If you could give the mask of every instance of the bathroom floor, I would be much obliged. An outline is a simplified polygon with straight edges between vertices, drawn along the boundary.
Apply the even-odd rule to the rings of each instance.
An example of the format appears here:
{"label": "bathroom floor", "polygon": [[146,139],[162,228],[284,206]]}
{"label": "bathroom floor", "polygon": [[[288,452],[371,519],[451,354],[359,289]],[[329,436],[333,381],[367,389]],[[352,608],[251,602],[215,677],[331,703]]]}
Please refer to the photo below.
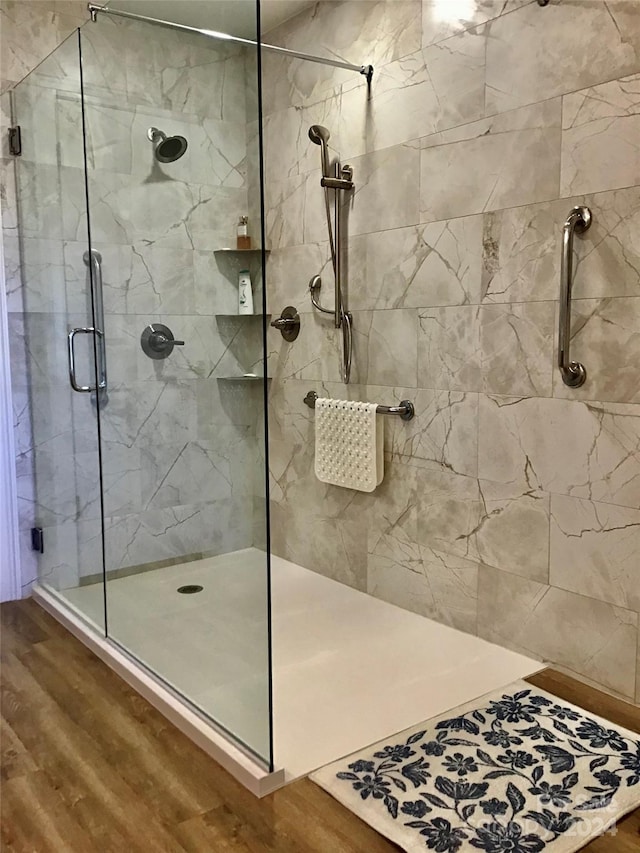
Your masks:
{"label": "bathroom floor", "polygon": [[[284,768],[287,780],[294,779],[355,750],[540,669],[541,663],[386,603],[275,556],[272,560],[274,739],[275,767]],[[267,697],[266,674],[265,554],[255,548],[108,581],[109,634],[247,743],[257,747],[266,742]],[[97,622],[102,622],[102,586],[98,584],[65,591],[64,596]],[[192,595],[176,594],[181,584],[201,584],[203,591]]]}
{"label": "bathroom floor", "polygon": [[[60,853],[118,850],[142,853],[152,850],[287,853],[363,853],[395,853],[398,849],[309,780],[303,779],[259,801],[189,740],[32,600],[1,604],[3,698],[2,709],[2,795],[1,849],[18,853],[27,850]],[[530,678],[532,683],[626,727],[640,731],[640,712],[634,707],[548,669]],[[621,820],[616,835],[594,840],[583,849],[588,853],[625,853],[637,850],[640,816],[640,809]]]}

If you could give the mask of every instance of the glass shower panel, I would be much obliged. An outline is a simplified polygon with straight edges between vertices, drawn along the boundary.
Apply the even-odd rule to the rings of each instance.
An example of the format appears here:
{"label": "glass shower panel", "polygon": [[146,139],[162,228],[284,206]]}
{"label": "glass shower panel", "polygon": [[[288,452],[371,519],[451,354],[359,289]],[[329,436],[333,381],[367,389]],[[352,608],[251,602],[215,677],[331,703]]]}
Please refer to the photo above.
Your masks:
{"label": "glass shower panel", "polygon": [[[269,639],[265,502],[262,265],[260,242],[256,49],[104,14],[82,30],[88,160],[89,213],[93,249],[101,255],[109,397],[100,404],[104,498],[108,635],[190,702],[264,760],[271,762]],[[238,275],[246,269],[251,276],[256,314],[238,314]],[[253,244],[250,251],[235,250],[238,218],[247,215]]]}
{"label": "glass shower panel", "polygon": [[[73,392],[69,380],[68,337],[70,330],[94,327],[89,269],[82,262],[90,247],[87,234],[81,76],[78,31],[74,33],[11,92],[14,120],[22,130],[22,155],[16,159],[19,229],[17,251],[22,274],[24,301],[24,356],[26,361],[15,374],[26,378],[20,392],[29,398],[32,420],[32,449],[21,455],[21,507],[25,526],[43,527],[43,547],[39,560],[39,582],[74,606],[104,631],[101,499],[97,413],[94,394]],[[75,363],[77,384],[91,386],[96,382],[93,333],[82,331],[75,334]]]}

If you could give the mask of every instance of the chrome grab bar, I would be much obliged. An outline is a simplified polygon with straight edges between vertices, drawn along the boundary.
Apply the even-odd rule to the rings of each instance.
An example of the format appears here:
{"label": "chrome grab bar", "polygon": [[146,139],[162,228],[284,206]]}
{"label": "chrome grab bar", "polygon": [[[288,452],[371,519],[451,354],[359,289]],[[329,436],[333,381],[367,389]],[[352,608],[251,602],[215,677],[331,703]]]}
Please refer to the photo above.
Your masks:
{"label": "chrome grab bar", "polygon": [[576,206],[571,211],[563,226],[562,256],[561,263],[561,282],[558,345],[558,366],[564,383],[570,387],[579,387],[584,384],[587,375],[585,367],[580,362],[570,361],[571,315],[571,296],[573,277],[573,239],[574,233],[582,234],[588,230],[591,224],[592,216],[590,209],[585,206]]}
{"label": "chrome grab bar", "polygon": [[[377,405],[376,414],[393,415],[397,415],[402,419],[407,421],[412,419],[415,415],[415,411],[413,403],[408,400],[402,400],[399,406],[391,406]],[[302,401],[309,407],[314,409],[319,395],[313,391],[309,391]]]}
{"label": "chrome grab bar", "polygon": [[75,335],[80,333],[97,335],[99,339],[103,338],[103,334],[100,330],[93,327],[80,327],[71,329],[68,334],[68,351],[69,373],[70,384],[74,391],[81,392],[94,392],[99,389],[102,390],[106,388],[106,377],[98,381],[98,387],[79,385],[76,379],[75,370],[75,362],[74,343]]}
{"label": "chrome grab bar", "polygon": [[[95,250],[84,252],[83,259],[84,264],[90,268],[90,277],[95,331],[98,336],[96,355],[97,360],[98,388],[106,392],[107,384],[106,347],[104,333],[105,324],[104,319],[103,287],[102,272],[102,255]],[[106,395],[101,395],[101,400],[103,404],[107,402]]]}

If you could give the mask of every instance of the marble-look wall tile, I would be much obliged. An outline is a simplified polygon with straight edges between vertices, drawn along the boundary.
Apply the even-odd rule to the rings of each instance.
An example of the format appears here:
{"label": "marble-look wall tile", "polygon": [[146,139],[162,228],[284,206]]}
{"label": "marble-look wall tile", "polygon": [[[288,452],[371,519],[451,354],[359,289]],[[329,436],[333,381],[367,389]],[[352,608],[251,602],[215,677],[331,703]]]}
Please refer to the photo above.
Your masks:
{"label": "marble-look wall tile", "polygon": [[[17,387],[36,389],[46,393],[48,388],[69,388],[68,358],[65,346],[60,346],[60,341],[65,342],[69,329],[75,326],[86,326],[88,322],[87,314],[80,315],[55,313],[35,313],[13,314],[8,315],[9,327],[10,353],[12,384]],[[76,357],[79,365],[78,380],[83,384],[88,384],[93,371],[92,348],[88,345],[89,335],[82,335],[76,341]]]}
{"label": "marble-look wall tile", "polygon": [[417,479],[417,541],[433,549],[466,558],[475,557],[477,552],[473,537],[481,522],[482,514],[481,496],[478,481],[475,476],[466,476],[451,470],[425,467],[418,470]]}
{"label": "marble-look wall tile", "polygon": [[488,213],[483,217],[483,255],[481,293],[483,302],[505,303],[556,298],[559,287],[559,234],[560,223],[556,224],[554,214],[555,202],[505,209]]}
{"label": "marble-look wall tile", "polygon": [[99,460],[97,444],[90,452],[81,453],[75,452],[72,457],[76,475],[76,487],[78,506],[77,520],[99,519],[103,513],[110,515],[139,512],[143,508],[140,452],[137,447],[130,448],[120,444],[103,443],[101,448],[102,454]]}
{"label": "marble-look wall tile", "polygon": [[156,509],[145,512],[105,519],[106,570],[142,565],[152,562],[193,554],[204,553],[212,555],[225,553],[247,547],[251,544],[252,520],[249,514],[243,512],[243,506],[232,500],[225,499],[221,501]]}
{"label": "marble-look wall tile", "polygon": [[[58,240],[63,238],[63,219],[65,208],[62,204],[62,194],[58,167],[51,165],[39,165],[25,161],[17,171],[15,184],[6,183],[7,207],[15,212],[14,226],[8,225],[12,231],[18,232],[17,210],[20,209],[20,235],[24,238],[42,239],[46,234],[46,239]],[[65,204],[81,205],[82,173],[80,169],[67,170],[73,174],[72,191],[65,199]],[[86,239],[86,227],[77,239]]]}
{"label": "marble-look wall tile", "polygon": [[[128,245],[145,242],[166,248],[213,250],[229,245],[234,237],[238,217],[246,213],[246,193],[244,188],[213,186],[175,181],[165,181],[149,184],[115,172],[94,171],[89,174],[89,191],[92,239],[98,242]],[[80,169],[61,168],[59,178],[56,169],[51,190],[43,179],[42,186],[36,187],[40,195],[55,192],[61,184],[64,201],[61,223],[57,223],[58,235],[72,241],[85,239],[87,231],[86,210],[84,199],[84,176]]]}
{"label": "marble-look wall tile", "polygon": [[160,447],[147,444],[141,451],[141,482],[144,508],[168,507],[178,505],[236,498],[251,495],[253,470],[252,457],[255,441],[250,427],[218,427],[216,441],[191,441],[181,445],[164,445]]}
{"label": "marble-look wall tile", "polygon": [[[70,273],[61,241],[45,239],[25,238],[20,241],[19,265],[25,310],[30,313],[81,313],[90,310],[87,299],[86,279],[79,283]],[[87,249],[87,243],[77,245],[77,254],[81,263],[83,254]],[[84,267],[85,277],[88,270]]]}
{"label": "marble-look wall tile", "polygon": [[439,42],[455,33],[462,32],[476,25],[514,10],[529,2],[529,0],[473,0],[460,4],[443,4],[441,0],[422,0],[422,37],[423,45],[428,45]]}
{"label": "marble-look wall tile", "polygon": [[499,112],[603,82],[640,69],[640,11],[635,3],[622,0],[611,2],[581,0],[577,3],[554,2],[544,9],[536,8],[537,4],[529,3],[516,11],[492,21],[488,27],[487,52],[487,112]]}
{"label": "marble-look wall tile", "polygon": [[355,510],[366,514],[368,520],[367,549],[370,554],[375,552],[380,541],[384,537],[416,542],[418,530],[418,512],[419,508],[418,481],[419,468],[409,460],[397,457],[391,458],[385,454],[385,478],[373,493],[360,493],[354,503]]}
{"label": "marble-look wall tile", "polygon": [[418,319],[418,386],[426,388],[467,391],[479,391],[482,387],[479,306],[462,306],[419,310]]}
{"label": "marble-look wall tile", "polygon": [[[156,28],[150,33],[148,25],[136,22],[127,24],[125,39],[129,45],[125,68],[125,88],[127,100],[134,103],[146,103],[185,114],[242,123],[246,120],[244,61],[243,52],[237,46],[209,40],[199,40],[191,34],[163,33]],[[95,51],[96,59],[104,65],[104,53],[97,45]],[[140,43],[148,44],[147,50],[139,51]],[[110,80],[105,83],[111,88]]]}
{"label": "marble-look wall tile", "polygon": [[[640,296],[640,187],[585,196],[584,201],[592,210],[593,217],[590,229],[576,241],[576,259],[572,292],[574,299],[599,297],[630,296]],[[556,228],[559,240],[561,230]],[[559,251],[554,255],[559,260]]]}
{"label": "marble-look wall tile", "polygon": [[367,385],[368,399],[382,399],[390,396],[392,400],[412,399],[416,414],[412,420],[407,422],[394,418],[385,421],[385,447],[394,457],[399,456],[419,460],[421,464],[436,469],[473,476],[477,476],[477,438],[478,394],[453,391],[441,391],[401,387],[383,388]]}
{"label": "marble-look wall tile", "polygon": [[[560,188],[562,196],[585,192],[594,192],[640,184],[640,73],[567,95],[563,99],[562,122],[562,162]],[[637,67],[640,68],[640,34],[637,38]],[[640,32],[640,7],[637,11],[636,31]]]}
{"label": "marble-look wall tile", "polygon": [[369,97],[360,85],[342,92],[337,115],[339,137],[336,143],[344,157],[349,158],[402,143],[451,127],[484,117],[484,67],[485,45],[481,31],[471,30],[388,64],[375,71]]}
{"label": "marble-look wall tile", "polygon": [[81,575],[100,575],[102,571],[101,542],[101,523],[97,518],[89,521],[63,523],[44,528],[43,533],[46,545],[44,553],[38,557],[37,573],[32,577],[58,590],[70,589],[77,586]]}
{"label": "marble-look wall tile", "polygon": [[32,418],[29,391],[27,387],[21,387],[17,386],[12,388],[13,425],[14,435],[14,445],[17,456],[27,453],[31,449],[34,442],[32,431]]}
{"label": "marble-look wall tile", "polygon": [[488,393],[519,395],[547,396],[551,394],[555,325],[555,305],[552,301],[514,304],[486,305],[479,310],[482,390]]}
{"label": "marble-look wall tile", "polygon": [[481,565],[479,572],[478,595],[478,633],[483,638],[523,653],[555,662],[627,697],[633,698],[635,689],[637,614],[629,610]]}
{"label": "marble-look wall tile", "polygon": [[369,316],[370,322],[367,331],[367,382],[379,385],[400,385],[410,387],[416,387],[417,359],[417,313],[410,309],[400,309],[371,312],[358,312],[354,318],[354,324],[364,316]]}
{"label": "marble-look wall tile", "polygon": [[590,229],[576,238],[573,289],[573,298],[640,295],[640,188],[635,187],[546,203],[492,212],[484,215],[482,289],[482,301],[498,303],[557,299],[559,291],[562,227],[572,207],[578,204],[589,205],[593,215]]}
{"label": "marble-look wall tile", "polygon": [[305,175],[294,176],[270,181],[265,188],[265,220],[267,245],[273,250],[284,248],[305,242],[304,233]]}
{"label": "marble-look wall tile", "polygon": [[418,473],[418,541],[436,549],[490,565],[511,573],[547,583],[549,572],[549,495],[545,493],[458,475],[452,472],[423,469]]}
{"label": "marble-look wall tile", "polygon": [[[577,15],[561,2],[542,8],[527,0],[473,0],[461,12],[422,0],[422,44],[392,56],[384,38],[371,47],[385,56],[376,68],[369,98],[359,79],[333,71],[287,70],[279,57],[265,60],[270,141],[274,156],[267,179],[267,199],[273,185],[277,200],[270,214],[279,248],[270,258],[277,280],[268,285],[274,309],[287,302],[309,313],[307,282],[314,271],[323,274],[323,304],[333,298],[317,152],[307,139],[308,124],[319,122],[331,130],[331,152],[355,167],[356,191],[349,202],[346,300],[357,332],[355,382],[347,388],[339,382],[339,341],[332,328],[307,324],[303,345],[271,349],[271,468],[275,551],[286,556],[286,533],[276,527],[322,508],[322,518],[367,514],[367,591],[407,608],[475,632],[475,577],[506,578],[484,596],[485,627],[495,622],[493,639],[541,656],[611,689],[633,696],[637,604],[623,598],[594,600],[557,587],[549,568],[552,503],[557,500],[602,504],[613,519],[640,506],[640,452],[637,405],[629,384],[636,358],[635,299],[640,296],[639,187],[621,183],[586,185],[560,191],[562,136],[571,100],[606,88],[606,81],[638,73],[635,12],[627,3],[592,4]],[[313,475],[313,416],[300,401],[309,389],[332,396],[385,402],[413,399],[417,415],[411,422],[385,419],[385,479],[371,496],[321,488]],[[575,241],[573,355],[586,362],[591,386],[569,392],[558,388],[554,355],[562,226],[572,206],[585,203],[593,210],[593,227]],[[279,28],[283,45],[311,50],[311,28],[323,34],[350,21],[352,4],[320,4]],[[363,576],[342,540],[313,561],[314,568],[358,586]],[[405,363],[408,349],[398,332],[412,311],[418,315],[416,388]],[[595,116],[621,101],[608,96],[609,107],[580,100],[582,115]],[[577,554],[583,539],[562,538],[562,553]],[[420,150],[419,182],[412,171],[416,143]],[[365,4],[356,14],[378,14],[378,3]],[[579,556],[562,569],[578,578]],[[591,63],[583,48],[598,33]],[[624,122],[635,121],[629,91]],[[410,217],[419,183],[419,217]],[[636,161],[632,144],[624,168]],[[569,69],[565,56],[581,54]],[[610,147],[628,144],[624,133]],[[533,609],[533,630],[525,628]]]}
{"label": "marble-look wall tile", "polygon": [[289,505],[274,504],[272,508],[272,546],[275,553],[297,564],[361,590],[366,589],[366,520],[349,520],[326,516],[322,513],[317,513],[312,517],[302,514]]}
{"label": "marble-look wall tile", "polygon": [[349,233],[355,235],[412,225],[418,223],[419,203],[418,191],[420,152],[416,143],[407,143],[354,158],[351,164],[354,170],[355,188],[353,192],[349,217]]}
{"label": "marble-look wall tile", "polygon": [[493,481],[631,507],[640,506],[640,406],[552,399],[493,397],[481,395],[479,415],[479,477]]}
{"label": "marble-look wall tile", "polygon": [[194,381],[183,380],[170,382],[130,382],[122,386],[110,385],[109,403],[101,413],[101,432],[103,441],[123,444],[129,448],[142,439],[151,443],[187,442],[195,434],[197,421],[197,387]]}
{"label": "marble-look wall tile", "polygon": [[511,485],[500,484],[480,479],[481,515],[477,528],[473,531],[470,544],[470,553],[485,564],[497,567],[511,573],[546,583],[549,573],[549,533],[550,495],[540,490],[515,488]]}
{"label": "marble-look wall tile", "polygon": [[[321,304],[333,305],[333,273],[328,242],[324,241],[319,243],[310,243],[273,250],[270,255],[267,268],[268,285],[267,289],[268,307],[272,313],[279,314],[285,305],[294,305],[299,313],[311,313],[315,310],[312,305],[309,290],[309,282],[312,276],[318,274],[322,277]],[[348,307],[352,309],[366,307],[360,305],[352,295],[354,288],[349,281]]]}
{"label": "marble-look wall tile", "polygon": [[[373,0],[364,3],[359,0],[348,0],[338,6],[332,3],[316,2],[310,11],[298,15],[269,32],[269,40],[271,44],[285,45],[291,49],[340,58],[355,64],[371,64],[379,68],[392,61],[416,52],[421,46],[421,0],[396,0],[391,4],[383,0]],[[337,92],[343,84],[359,86],[362,81],[356,73],[288,59],[266,52],[263,61],[264,74],[270,85],[263,88],[264,108],[266,115],[278,109],[316,103]]]}
{"label": "marble-look wall tile", "polygon": [[571,359],[584,363],[587,373],[586,383],[578,389],[571,389],[564,385],[558,370],[553,371],[554,396],[576,399],[621,402],[640,402],[640,383],[638,379],[638,366],[640,362],[640,297],[625,298],[581,299],[572,301]]}
{"label": "marble-look wall tile", "polygon": [[3,235],[17,236],[17,191],[14,158],[10,159],[3,157],[0,161],[0,201],[2,204],[2,227]]}
{"label": "marble-look wall tile", "polygon": [[480,294],[481,248],[482,217],[475,216],[352,237],[349,242],[348,300],[350,309],[415,308],[478,303]]}
{"label": "marble-look wall tile", "polygon": [[558,197],[560,165],[559,149],[560,137],[560,99],[554,99],[423,138],[420,163],[420,221],[424,222],[537,202]]}
{"label": "marble-look wall tile", "polygon": [[[76,132],[82,118],[79,82],[76,92],[61,92],[54,88],[38,84],[42,77],[35,71],[35,79],[30,77],[18,86],[12,94],[14,120],[23,127],[21,160],[16,163],[18,167],[27,162],[44,165],[56,165],[61,161],[68,165],[82,166],[82,137]],[[39,133],[27,132],[34,126],[46,128],[49,132]],[[56,138],[62,127],[61,139]]]}
{"label": "marble-look wall tile", "polygon": [[475,633],[477,620],[477,586],[478,566],[474,562],[420,545],[405,538],[383,536],[377,543],[374,552],[368,555],[367,582],[367,592],[393,604],[464,631]]}
{"label": "marble-look wall tile", "polygon": [[3,91],[23,78],[79,26],[87,20],[86,5],[82,2],[67,5],[64,9],[56,9],[52,3],[36,2],[25,3],[12,0],[4,0],[0,8],[1,34],[0,53],[1,57],[0,70]]}
{"label": "marble-look wall tile", "polygon": [[22,280],[20,261],[20,245],[18,237],[4,234],[2,238],[3,243],[4,277],[4,284],[8,313],[20,313],[24,310]]}
{"label": "marble-look wall tile", "polygon": [[554,585],[593,598],[640,611],[640,509],[614,506],[554,494],[551,505],[550,582]]}

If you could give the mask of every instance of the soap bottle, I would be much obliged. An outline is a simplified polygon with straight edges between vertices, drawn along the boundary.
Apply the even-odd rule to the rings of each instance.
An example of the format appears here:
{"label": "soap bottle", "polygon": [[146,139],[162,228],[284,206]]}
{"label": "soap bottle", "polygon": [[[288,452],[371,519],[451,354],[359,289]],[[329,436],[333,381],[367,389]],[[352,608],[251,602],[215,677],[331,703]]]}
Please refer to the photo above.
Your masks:
{"label": "soap bottle", "polygon": [[244,215],[245,216],[240,216],[237,228],[237,250],[249,250],[251,247],[251,239],[248,233],[248,216]]}
{"label": "soap bottle", "polygon": [[252,288],[249,270],[242,270],[239,272],[238,291],[239,296],[238,313],[241,315],[254,314]]}

